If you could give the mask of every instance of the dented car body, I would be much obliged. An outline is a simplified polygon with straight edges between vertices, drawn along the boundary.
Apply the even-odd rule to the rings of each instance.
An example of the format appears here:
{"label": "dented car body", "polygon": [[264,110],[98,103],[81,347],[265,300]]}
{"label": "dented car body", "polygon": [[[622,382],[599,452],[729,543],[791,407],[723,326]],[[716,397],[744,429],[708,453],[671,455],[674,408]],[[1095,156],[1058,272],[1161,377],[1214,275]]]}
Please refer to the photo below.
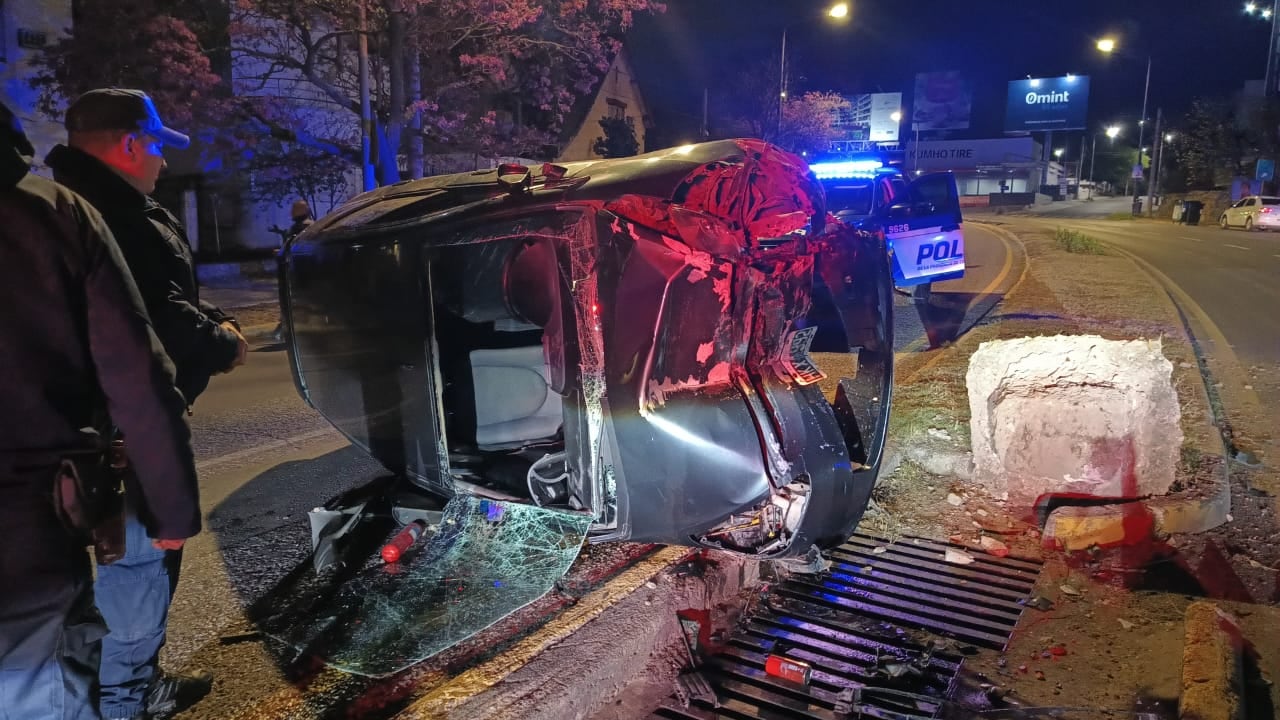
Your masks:
{"label": "dented car body", "polygon": [[883,236],[827,220],[822,189],[801,159],[756,140],[707,142],[626,159],[490,170],[401,183],[357,197],[298,236],[281,255],[281,300],[290,358],[300,394],[350,440],[421,491],[442,497],[466,493],[588,516],[591,541],[634,540],[715,548],[767,558],[795,557],[846,539],[867,506],[883,445],[892,379],[892,283]]}

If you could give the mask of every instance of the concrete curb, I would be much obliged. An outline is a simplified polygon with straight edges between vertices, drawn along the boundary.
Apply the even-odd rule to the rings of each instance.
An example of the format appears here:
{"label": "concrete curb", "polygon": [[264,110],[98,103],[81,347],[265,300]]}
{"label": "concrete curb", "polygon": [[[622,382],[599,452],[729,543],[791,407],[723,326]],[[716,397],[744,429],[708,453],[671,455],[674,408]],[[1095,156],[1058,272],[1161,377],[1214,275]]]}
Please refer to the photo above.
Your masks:
{"label": "concrete curb", "polygon": [[744,589],[759,584],[758,563],[722,553],[690,564],[695,553],[687,548],[670,547],[644,561],[588,595],[548,626],[491,660],[430,691],[396,716],[397,720],[436,720],[486,717],[491,720],[560,720],[590,717],[612,703],[634,683],[656,683],[668,694],[674,684],[674,669],[670,677],[644,672],[651,659],[671,650],[679,642],[677,610],[704,609],[713,611]]}
{"label": "concrete curb", "polygon": [[274,342],[274,331],[277,325],[269,323],[242,327],[241,331],[247,341],[264,341],[269,340]]}
{"label": "concrete curb", "polygon": [[1185,637],[1183,653],[1182,692],[1179,701],[1179,719],[1184,720],[1241,720],[1246,717],[1244,704],[1243,637],[1238,622],[1211,602],[1201,601],[1190,604],[1185,615]]}

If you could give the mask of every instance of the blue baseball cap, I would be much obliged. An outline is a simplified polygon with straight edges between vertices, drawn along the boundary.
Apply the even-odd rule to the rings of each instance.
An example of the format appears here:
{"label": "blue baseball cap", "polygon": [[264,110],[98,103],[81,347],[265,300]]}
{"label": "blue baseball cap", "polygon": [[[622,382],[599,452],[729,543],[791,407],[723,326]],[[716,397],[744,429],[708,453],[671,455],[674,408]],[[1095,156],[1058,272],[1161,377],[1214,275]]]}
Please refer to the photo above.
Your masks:
{"label": "blue baseball cap", "polygon": [[164,125],[152,100],[147,94],[139,90],[119,88],[108,88],[89,91],[83,94],[73,102],[66,113],[65,126],[69,132],[86,131],[119,130],[133,132],[140,131],[156,139],[163,145],[183,149],[190,145],[190,137]]}

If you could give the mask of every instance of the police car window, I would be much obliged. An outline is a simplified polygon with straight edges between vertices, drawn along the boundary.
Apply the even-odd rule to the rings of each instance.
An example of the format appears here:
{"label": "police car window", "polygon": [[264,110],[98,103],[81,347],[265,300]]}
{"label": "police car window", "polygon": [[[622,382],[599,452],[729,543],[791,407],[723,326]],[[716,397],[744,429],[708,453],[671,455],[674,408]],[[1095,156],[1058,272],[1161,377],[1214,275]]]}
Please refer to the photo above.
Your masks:
{"label": "police car window", "polygon": [[896,201],[902,198],[905,198],[908,193],[908,184],[900,177],[895,176],[890,179],[890,185],[892,189],[892,199]]}
{"label": "police car window", "polygon": [[944,207],[950,204],[949,188],[945,183],[937,182],[917,182],[910,187],[915,202],[929,203],[937,207]]}
{"label": "police car window", "polygon": [[848,213],[858,215],[866,215],[871,213],[873,198],[872,186],[870,180],[854,183],[844,183],[826,187],[826,193],[828,210],[835,213]]}

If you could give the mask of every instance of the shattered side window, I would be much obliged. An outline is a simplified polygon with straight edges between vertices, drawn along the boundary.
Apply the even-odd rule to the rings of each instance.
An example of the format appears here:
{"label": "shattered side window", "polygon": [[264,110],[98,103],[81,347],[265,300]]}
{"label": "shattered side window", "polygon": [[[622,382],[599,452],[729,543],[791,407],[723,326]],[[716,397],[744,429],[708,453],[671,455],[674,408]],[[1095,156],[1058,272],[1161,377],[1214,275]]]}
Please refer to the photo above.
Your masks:
{"label": "shattered side window", "polygon": [[460,494],[448,502],[439,526],[425,542],[395,565],[372,560],[353,581],[306,612],[268,619],[259,624],[265,634],[346,673],[377,677],[393,674],[465,640],[546,594],[576,560],[591,520],[588,516]]}

